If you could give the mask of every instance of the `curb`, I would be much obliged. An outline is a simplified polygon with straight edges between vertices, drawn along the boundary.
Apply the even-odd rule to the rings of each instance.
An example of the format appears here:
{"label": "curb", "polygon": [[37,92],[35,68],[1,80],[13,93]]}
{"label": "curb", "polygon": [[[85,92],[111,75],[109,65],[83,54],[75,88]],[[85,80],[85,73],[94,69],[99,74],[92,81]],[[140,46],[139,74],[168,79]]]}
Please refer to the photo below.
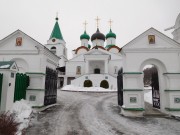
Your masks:
{"label": "curb", "polygon": [[49,106],[44,106],[40,108],[33,108],[33,112],[34,110],[36,114],[37,113],[47,110],[49,108],[60,105],[56,103],[55,104],[47,105]]}
{"label": "curb", "polygon": [[82,91],[68,90],[61,90],[59,91],[72,92],[79,92],[92,93],[116,93],[118,91]]}

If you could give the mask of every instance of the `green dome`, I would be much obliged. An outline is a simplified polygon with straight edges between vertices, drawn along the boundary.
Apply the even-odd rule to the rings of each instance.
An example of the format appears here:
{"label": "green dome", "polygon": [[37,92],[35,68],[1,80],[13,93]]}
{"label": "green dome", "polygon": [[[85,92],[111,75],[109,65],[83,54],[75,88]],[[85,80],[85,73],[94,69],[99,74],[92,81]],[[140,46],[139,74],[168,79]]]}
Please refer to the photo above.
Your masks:
{"label": "green dome", "polygon": [[109,32],[106,36],[106,40],[108,38],[116,38],[116,34],[112,32],[111,28]]}
{"label": "green dome", "polygon": [[90,38],[90,36],[85,32],[87,31],[84,31],[84,35],[83,33],[80,37],[80,39],[85,39],[89,40]]}

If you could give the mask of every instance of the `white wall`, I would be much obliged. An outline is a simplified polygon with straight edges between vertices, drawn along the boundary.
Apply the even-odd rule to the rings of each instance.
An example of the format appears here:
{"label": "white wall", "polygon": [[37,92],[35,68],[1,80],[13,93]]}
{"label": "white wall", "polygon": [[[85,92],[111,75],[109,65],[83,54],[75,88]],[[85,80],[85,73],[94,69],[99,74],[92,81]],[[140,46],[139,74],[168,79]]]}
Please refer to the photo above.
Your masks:
{"label": "white wall", "polygon": [[111,76],[107,74],[91,74],[89,75],[84,75],[80,77],[79,77],[76,79],[71,81],[71,84],[78,86],[79,86],[83,87],[84,85],[84,81],[87,80],[91,80],[92,82],[93,87],[100,87],[100,84],[102,80],[107,80],[109,84],[109,89],[115,89],[113,90],[117,89],[117,81],[116,77]]}

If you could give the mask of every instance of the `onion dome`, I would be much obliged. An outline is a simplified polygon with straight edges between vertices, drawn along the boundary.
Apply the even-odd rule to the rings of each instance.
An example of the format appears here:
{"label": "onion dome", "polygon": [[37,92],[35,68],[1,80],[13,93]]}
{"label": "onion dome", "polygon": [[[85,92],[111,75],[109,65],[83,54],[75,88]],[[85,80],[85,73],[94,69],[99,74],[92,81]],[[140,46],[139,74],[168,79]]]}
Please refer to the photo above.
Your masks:
{"label": "onion dome", "polygon": [[90,38],[90,37],[86,32],[85,30],[84,32],[80,37],[81,41],[82,39],[86,39],[89,40]]}
{"label": "onion dome", "polygon": [[108,38],[116,38],[116,34],[112,32],[111,28],[109,32],[106,36],[106,40]]}
{"label": "onion dome", "polygon": [[96,39],[104,40],[105,42],[105,38],[104,34],[102,34],[99,30],[99,29],[98,27],[96,33],[94,33],[91,37],[91,41],[95,40]]}

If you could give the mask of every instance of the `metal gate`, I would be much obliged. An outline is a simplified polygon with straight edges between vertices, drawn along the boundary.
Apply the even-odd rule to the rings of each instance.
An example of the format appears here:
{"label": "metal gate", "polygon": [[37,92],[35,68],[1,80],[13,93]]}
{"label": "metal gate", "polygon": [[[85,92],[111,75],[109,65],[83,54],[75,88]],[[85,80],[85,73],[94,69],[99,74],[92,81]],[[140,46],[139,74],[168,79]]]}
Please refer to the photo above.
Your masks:
{"label": "metal gate", "polygon": [[56,70],[50,69],[51,68],[46,68],[46,73],[45,88],[45,94],[44,101],[44,105],[48,105],[56,103],[57,97],[57,74]]}
{"label": "metal gate", "polygon": [[117,80],[117,85],[118,89],[117,93],[118,97],[118,105],[122,106],[123,104],[123,69],[121,68],[118,73]]}
{"label": "metal gate", "polygon": [[25,75],[27,74],[17,73],[16,76],[15,85],[14,98],[14,102],[19,100],[27,98],[26,97],[26,90],[29,85],[29,76]]}
{"label": "metal gate", "polygon": [[3,75],[4,74],[0,73],[0,102],[1,104],[1,99],[2,87],[3,79]]}
{"label": "metal gate", "polygon": [[160,109],[160,98],[159,87],[158,72],[156,71],[155,70],[152,74],[152,82],[151,80],[152,84],[152,95],[153,103],[153,107],[156,108]]}

